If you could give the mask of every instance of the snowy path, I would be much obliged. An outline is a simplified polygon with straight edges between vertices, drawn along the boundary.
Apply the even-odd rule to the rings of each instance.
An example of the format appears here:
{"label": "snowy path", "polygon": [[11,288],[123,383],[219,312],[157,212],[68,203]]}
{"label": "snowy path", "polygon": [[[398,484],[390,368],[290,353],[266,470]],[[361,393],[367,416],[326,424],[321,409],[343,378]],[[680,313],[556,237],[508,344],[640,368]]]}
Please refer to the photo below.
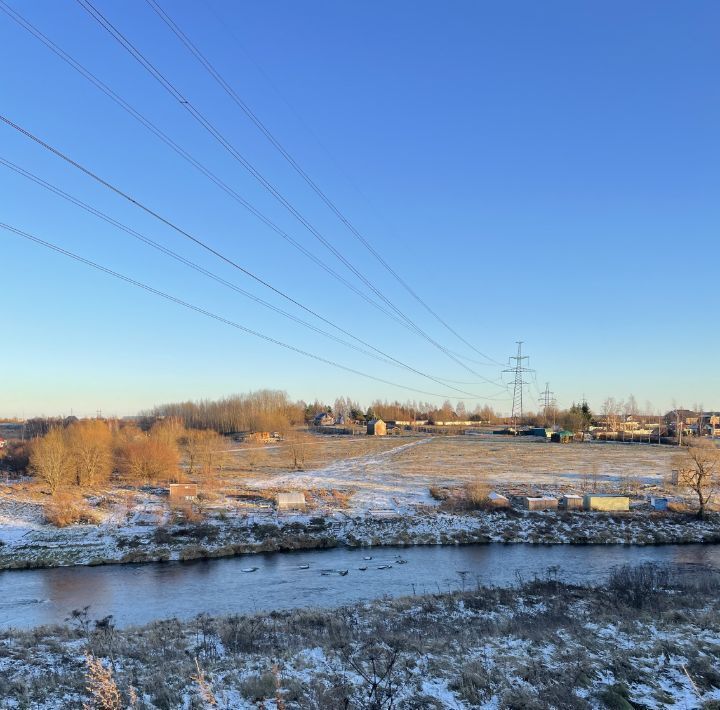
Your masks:
{"label": "snowy path", "polygon": [[346,459],[317,470],[292,472],[274,477],[252,480],[247,483],[259,488],[283,486],[302,488],[354,489],[356,492],[351,501],[353,509],[365,512],[390,510],[395,511],[420,503],[431,503],[426,484],[398,474],[392,465],[394,456],[411,448],[425,444],[433,439],[428,438],[410,442],[382,452]]}

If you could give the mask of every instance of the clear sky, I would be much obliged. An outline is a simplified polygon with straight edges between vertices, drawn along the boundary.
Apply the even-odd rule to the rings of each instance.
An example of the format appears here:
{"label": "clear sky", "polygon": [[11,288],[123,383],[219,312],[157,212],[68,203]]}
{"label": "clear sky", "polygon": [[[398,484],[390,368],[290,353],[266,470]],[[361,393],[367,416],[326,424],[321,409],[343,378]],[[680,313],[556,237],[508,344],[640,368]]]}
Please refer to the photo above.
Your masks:
{"label": "clear sky", "polygon": [[[380,253],[460,335],[499,362],[506,362],[521,338],[535,373],[525,395],[532,407],[547,380],[562,407],[584,396],[597,410],[606,396],[650,401],[653,410],[680,404],[720,408],[718,277],[720,258],[720,51],[720,3],[706,1],[395,2],[158,0],[274,134]],[[216,397],[263,387],[284,389],[294,398],[412,399],[442,401],[395,385],[461,398],[450,388],[369,357],[301,327],[181,265],[0,165],[1,220],[252,329],[396,384],[374,382],[280,348],[160,299],[0,229],[4,334],[0,355],[0,415],[128,413],[165,401]],[[468,362],[474,374],[361,299],[285,242],[4,14],[0,12],[1,112],[303,304],[408,365],[485,398],[501,411],[509,410],[506,390],[479,380],[476,372],[494,381],[502,368]],[[298,210],[397,307],[447,349],[479,359],[410,297],[329,211],[143,1],[96,0],[96,5]],[[281,206],[76,2],[4,0],[295,239],[365,292],[372,293]],[[105,189],[4,124],[0,126],[0,155],[252,293],[304,317],[301,311]]]}

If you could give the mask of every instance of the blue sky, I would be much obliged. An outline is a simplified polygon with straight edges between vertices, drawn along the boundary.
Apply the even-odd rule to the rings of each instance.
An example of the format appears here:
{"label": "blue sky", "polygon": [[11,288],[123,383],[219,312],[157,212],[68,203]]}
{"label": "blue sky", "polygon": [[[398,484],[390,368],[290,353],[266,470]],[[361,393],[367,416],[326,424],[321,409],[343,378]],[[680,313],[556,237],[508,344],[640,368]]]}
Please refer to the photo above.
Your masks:
{"label": "blue sky", "polygon": [[[177,2],[161,4],[343,212],[429,304],[481,351],[504,363],[522,338],[540,388],[548,381],[562,407],[584,396],[598,410],[605,396],[628,397],[664,410],[676,403],[720,408],[717,313],[720,205],[720,88],[716,30],[720,8],[715,2],[453,2]],[[216,397],[262,387],[285,389],[293,398],[443,400],[359,377],[278,348],[126,285],[0,230],[5,334],[0,354],[0,416],[96,412],[127,414],[163,401]],[[283,241],[1,12],[0,59],[7,68],[1,79],[2,113],[317,312],[393,356],[437,378],[475,383],[455,386],[486,398],[502,412],[509,408],[506,391],[479,380],[440,351],[372,308]],[[360,354],[287,321],[143,245],[0,165],[1,220],[274,338],[408,388],[461,397],[448,388]],[[422,309],[322,204],[143,1],[97,0],[97,6],[372,283],[443,346],[470,357],[478,357]],[[360,283],[213,140],[129,55],[74,2],[7,2],[303,245],[356,284]],[[0,155],[247,290],[301,316],[297,310],[2,124]],[[499,377],[499,366],[467,365],[490,380]],[[534,382],[525,394],[532,406],[537,398]],[[487,400],[467,398],[469,409]]]}

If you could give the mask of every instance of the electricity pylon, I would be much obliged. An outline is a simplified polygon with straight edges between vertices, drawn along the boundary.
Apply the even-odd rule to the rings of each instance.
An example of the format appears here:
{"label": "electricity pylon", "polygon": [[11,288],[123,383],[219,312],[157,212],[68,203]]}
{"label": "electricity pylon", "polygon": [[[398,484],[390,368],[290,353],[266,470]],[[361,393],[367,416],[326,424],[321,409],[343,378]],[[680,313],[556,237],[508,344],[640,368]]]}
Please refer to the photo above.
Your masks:
{"label": "electricity pylon", "polygon": [[529,359],[528,356],[522,356],[522,345],[523,341],[517,341],[518,348],[516,356],[511,356],[509,360],[515,360],[515,365],[502,372],[514,373],[513,393],[512,421],[515,429],[522,425],[523,415],[523,387],[528,384],[523,378],[523,374],[527,372],[532,372],[531,369],[523,366],[523,361]]}
{"label": "electricity pylon", "polygon": [[555,424],[555,412],[556,402],[553,392],[549,391],[549,383],[546,381],[546,388],[541,394],[539,401],[539,405],[543,408],[545,422],[548,422],[548,412],[552,407],[553,413],[553,427]]}

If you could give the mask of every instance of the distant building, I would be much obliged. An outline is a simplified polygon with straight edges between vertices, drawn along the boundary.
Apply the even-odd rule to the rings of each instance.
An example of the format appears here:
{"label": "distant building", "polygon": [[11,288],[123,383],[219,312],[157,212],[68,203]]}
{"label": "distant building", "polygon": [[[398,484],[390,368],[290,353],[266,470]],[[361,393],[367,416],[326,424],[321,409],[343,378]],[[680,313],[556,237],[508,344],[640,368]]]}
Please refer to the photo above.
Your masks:
{"label": "distant building", "polygon": [[169,500],[172,502],[176,502],[191,501],[197,498],[198,490],[197,484],[178,484],[169,484]]}
{"label": "distant building", "polygon": [[304,510],[306,507],[306,501],[304,493],[300,492],[288,492],[284,493],[278,493],[276,497],[277,510]]}
{"label": "distant building", "polygon": [[670,410],[665,414],[664,419],[665,423],[672,426],[675,426],[679,420],[681,424],[686,425],[697,421],[697,413],[691,410],[683,409]]}
{"label": "distant building", "polygon": [[629,511],[629,497],[618,495],[585,494],[583,501],[583,506],[585,510],[600,511]]}
{"label": "distant building", "polygon": [[369,421],[367,425],[367,435],[384,436],[387,432],[387,428],[385,422],[381,419],[374,419]]}
{"label": "distant building", "polygon": [[572,441],[574,437],[574,433],[563,429],[562,431],[554,432],[551,435],[551,441],[558,443],[568,443]]}
{"label": "distant building", "polygon": [[325,412],[321,412],[316,414],[313,420],[313,426],[331,426],[335,424],[335,420],[332,414]]}

